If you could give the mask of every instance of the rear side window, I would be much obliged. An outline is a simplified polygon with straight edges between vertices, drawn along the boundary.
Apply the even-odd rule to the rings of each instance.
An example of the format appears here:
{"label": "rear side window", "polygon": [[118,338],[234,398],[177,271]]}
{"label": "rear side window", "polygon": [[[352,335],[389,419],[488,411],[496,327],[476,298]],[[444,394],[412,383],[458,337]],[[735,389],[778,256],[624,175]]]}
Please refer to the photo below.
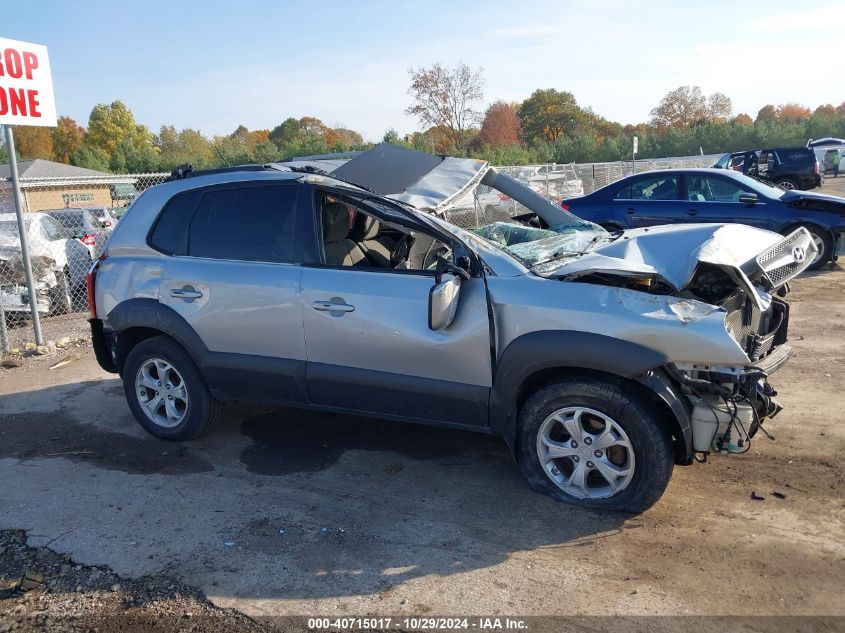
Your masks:
{"label": "rear side window", "polygon": [[284,262],[295,262],[295,219],[296,187],[289,185],[271,185],[231,188],[206,191],[190,224],[188,256],[251,261]]}
{"label": "rear side window", "polygon": [[191,191],[173,197],[164,208],[155,225],[150,236],[149,242],[152,247],[166,254],[177,255],[185,253],[187,244],[187,231],[189,223],[198,202],[202,195],[202,191]]}
{"label": "rear side window", "polygon": [[670,175],[657,174],[636,180],[627,186],[618,191],[614,199],[621,200],[677,200],[677,177]]}
{"label": "rear side window", "polygon": [[797,149],[792,150],[778,150],[778,155],[782,163],[807,163],[815,161],[815,155],[811,150]]}

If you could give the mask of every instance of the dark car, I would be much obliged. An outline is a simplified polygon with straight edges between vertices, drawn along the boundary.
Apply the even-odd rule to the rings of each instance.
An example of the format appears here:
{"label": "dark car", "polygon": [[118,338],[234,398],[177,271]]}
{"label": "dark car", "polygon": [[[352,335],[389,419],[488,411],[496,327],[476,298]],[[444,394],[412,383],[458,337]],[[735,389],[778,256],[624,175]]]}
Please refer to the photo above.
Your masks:
{"label": "dark car", "polygon": [[616,230],[676,223],[741,223],[785,234],[802,225],[808,229],[820,251],[811,268],[815,269],[845,253],[845,198],[793,190],[783,190],[730,170],[697,169],[652,171],[627,177],[583,197],[564,200],[561,206],[582,218],[599,224],[610,230]]}
{"label": "dark car", "polygon": [[749,150],[725,154],[712,167],[734,170],[744,174],[771,182],[787,190],[793,189],[808,190],[822,185],[822,179],[819,163],[813,150],[805,147],[786,147],[758,150]]}

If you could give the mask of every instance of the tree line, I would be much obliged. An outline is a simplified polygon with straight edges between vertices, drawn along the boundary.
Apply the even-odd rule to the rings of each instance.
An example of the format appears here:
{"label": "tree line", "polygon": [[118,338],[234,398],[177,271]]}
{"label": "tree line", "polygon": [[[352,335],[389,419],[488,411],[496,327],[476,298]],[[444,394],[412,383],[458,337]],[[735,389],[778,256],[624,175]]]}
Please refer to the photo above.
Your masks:
{"label": "tree line", "polygon": [[[428,68],[409,69],[411,103],[405,112],[417,118],[424,130],[403,135],[389,128],[381,140],[433,153],[481,158],[498,165],[630,160],[632,136],[639,136],[639,159],[709,153],[774,146],[805,145],[809,138],[845,137],[845,103],[819,105],[814,111],[795,103],[762,106],[754,118],[745,113],[734,114],[730,98],[720,93],[705,95],[698,87],[682,86],[664,96],[651,112],[650,121],[634,125],[610,121],[578,103],[573,93],[552,88],[536,90],[520,104],[496,100],[483,111],[484,69],[472,69],[462,63],[452,68],[436,64]],[[288,118],[272,129],[249,130],[241,124],[231,134],[207,137],[197,129],[162,126],[156,134],[138,121],[123,102],[95,105],[85,127],[67,116],[59,117],[57,128],[15,127],[16,147],[20,160],[42,158],[102,171],[125,173],[168,171],[187,162],[200,169],[232,164],[272,162],[295,156],[362,150],[371,147],[357,131],[343,127],[330,127],[316,117]],[[5,162],[5,147],[0,146],[0,162]]]}

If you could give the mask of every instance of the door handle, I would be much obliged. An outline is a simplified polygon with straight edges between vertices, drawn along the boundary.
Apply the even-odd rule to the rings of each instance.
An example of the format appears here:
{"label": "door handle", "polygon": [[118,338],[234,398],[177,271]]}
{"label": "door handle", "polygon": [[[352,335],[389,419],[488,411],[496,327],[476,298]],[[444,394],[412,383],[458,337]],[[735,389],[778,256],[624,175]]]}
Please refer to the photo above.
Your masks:
{"label": "door handle", "polygon": [[696,216],[697,214],[697,210],[693,209],[690,210],[686,213],[691,216]]}
{"label": "door handle", "polygon": [[633,208],[628,208],[627,210],[626,208],[626,213],[630,214],[634,214],[635,213],[635,209]]}
{"label": "door handle", "polygon": [[318,311],[339,312],[343,313],[355,311],[355,307],[345,303],[337,303],[330,301],[315,301],[312,305],[313,308]]}
{"label": "door handle", "polygon": [[189,286],[181,288],[175,288],[170,290],[170,295],[175,298],[184,299],[196,299],[200,298],[204,295],[201,291],[197,290]]}

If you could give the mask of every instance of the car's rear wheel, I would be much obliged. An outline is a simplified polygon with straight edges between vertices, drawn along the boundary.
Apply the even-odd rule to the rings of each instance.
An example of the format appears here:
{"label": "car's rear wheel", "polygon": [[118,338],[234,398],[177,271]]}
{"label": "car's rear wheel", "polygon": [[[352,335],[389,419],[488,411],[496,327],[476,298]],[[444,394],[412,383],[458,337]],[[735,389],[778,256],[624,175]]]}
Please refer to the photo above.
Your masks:
{"label": "car's rear wheel", "polygon": [[793,180],[789,178],[784,178],[776,180],[776,184],[784,189],[788,190],[797,189],[797,183]]}
{"label": "car's rear wheel", "polygon": [[643,512],[663,494],[673,469],[672,439],[647,401],[623,383],[612,380],[573,379],[558,381],[540,389],[526,401],[519,415],[520,432],[518,446],[518,461],[531,486],[562,501],[592,508],[636,512]]}
{"label": "car's rear wheel", "polygon": [[824,230],[817,226],[809,224],[805,224],[800,226],[805,228],[810,234],[814,243],[818,249],[818,254],[810,266],[806,270],[817,270],[830,260],[832,247],[832,241],[830,236]]}
{"label": "car's rear wheel", "polygon": [[183,441],[193,439],[208,431],[219,417],[222,410],[222,404],[212,397],[195,364],[182,347],[167,336],[156,336],[143,341],[129,351],[122,374],[126,399],[137,421],[151,434],[165,440]]}

